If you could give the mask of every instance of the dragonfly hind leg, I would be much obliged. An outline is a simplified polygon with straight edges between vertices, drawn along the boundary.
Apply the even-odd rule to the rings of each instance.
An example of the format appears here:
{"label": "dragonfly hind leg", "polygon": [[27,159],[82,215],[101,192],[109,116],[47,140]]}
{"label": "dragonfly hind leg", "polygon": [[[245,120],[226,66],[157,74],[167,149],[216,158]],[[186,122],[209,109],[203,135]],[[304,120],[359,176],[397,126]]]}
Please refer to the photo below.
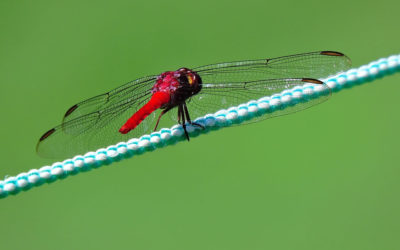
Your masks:
{"label": "dragonfly hind leg", "polygon": [[167,107],[169,108],[165,108],[160,114],[158,118],[155,126],[154,131],[156,131],[161,118],[161,117],[171,109],[171,107]]}

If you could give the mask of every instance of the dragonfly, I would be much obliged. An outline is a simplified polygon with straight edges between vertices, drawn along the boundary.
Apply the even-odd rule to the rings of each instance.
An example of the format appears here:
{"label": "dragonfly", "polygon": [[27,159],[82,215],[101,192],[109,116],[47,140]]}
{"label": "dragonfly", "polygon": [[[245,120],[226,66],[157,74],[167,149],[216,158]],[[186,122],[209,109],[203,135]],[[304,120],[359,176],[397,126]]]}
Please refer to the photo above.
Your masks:
{"label": "dragonfly", "polygon": [[327,100],[331,94],[330,88],[321,79],[346,70],[350,68],[351,62],[349,58],[341,52],[331,51],[318,51],[266,59],[248,60],[213,64],[192,68],[183,68],[173,71],[167,71],[161,74],[143,77],[127,83],[108,92],[93,97],[78,103],[69,108],[65,113],[60,125],[49,130],[40,137],[36,149],[39,156],[50,158],[64,157],[95,150],[100,148],[143,135],[156,130],[160,127],[170,127],[177,123],[182,125],[186,139],[190,139],[187,129],[188,124],[204,129],[203,125],[192,121],[192,117],[199,117],[213,113],[219,110],[278,93],[306,83],[318,85],[326,90],[324,95],[306,102],[300,102],[291,107],[257,117],[255,120],[245,121],[242,124],[288,114],[303,110]]}

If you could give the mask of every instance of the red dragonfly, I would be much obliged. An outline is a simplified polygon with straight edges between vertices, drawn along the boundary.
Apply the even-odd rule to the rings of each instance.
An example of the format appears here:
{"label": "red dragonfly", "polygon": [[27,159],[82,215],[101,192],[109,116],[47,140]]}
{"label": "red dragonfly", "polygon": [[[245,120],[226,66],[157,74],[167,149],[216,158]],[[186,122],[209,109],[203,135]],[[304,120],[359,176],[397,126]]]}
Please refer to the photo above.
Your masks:
{"label": "red dragonfly", "polygon": [[333,51],[319,51],[268,59],[250,60],[215,64],[192,68],[181,68],[175,71],[168,71],[158,75],[144,77],[125,84],[106,93],[90,98],[72,106],[66,112],[60,125],[46,132],[39,140],[37,147],[37,152],[40,156],[53,158],[70,156],[118,143],[150,132],[158,127],[170,127],[177,122],[182,125],[187,141],[189,137],[186,128],[186,123],[203,128],[201,124],[192,122],[191,117],[199,117],[216,111],[280,92],[306,83],[319,84],[325,88],[328,94],[308,102],[297,103],[294,108],[288,108],[259,117],[258,120],[291,113],[302,110],[322,102],[330,96],[330,88],[319,79],[350,68],[351,63],[350,59],[342,53]]}

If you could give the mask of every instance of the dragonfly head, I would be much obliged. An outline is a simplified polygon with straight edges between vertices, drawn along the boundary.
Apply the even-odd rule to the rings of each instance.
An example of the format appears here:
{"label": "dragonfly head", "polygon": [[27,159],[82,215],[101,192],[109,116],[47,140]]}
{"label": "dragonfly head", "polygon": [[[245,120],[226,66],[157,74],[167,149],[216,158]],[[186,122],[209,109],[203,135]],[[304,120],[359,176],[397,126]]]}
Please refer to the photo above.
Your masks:
{"label": "dragonfly head", "polygon": [[181,68],[176,71],[175,72],[176,78],[179,82],[181,87],[186,89],[186,91],[190,92],[191,96],[196,94],[201,90],[202,86],[202,81],[199,75],[195,72],[187,68]]}

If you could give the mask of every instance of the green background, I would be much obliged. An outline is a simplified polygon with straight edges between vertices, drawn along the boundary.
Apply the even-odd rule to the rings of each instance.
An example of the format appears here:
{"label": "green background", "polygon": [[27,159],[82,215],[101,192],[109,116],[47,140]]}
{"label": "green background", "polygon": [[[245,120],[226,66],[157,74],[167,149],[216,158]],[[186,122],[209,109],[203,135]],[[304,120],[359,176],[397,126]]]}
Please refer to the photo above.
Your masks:
{"label": "green background", "polygon": [[[400,119],[398,109],[400,75],[395,75],[334,94],[328,102],[303,112],[250,125],[221,130],[195,139],[63,180],[0,200],[0,249],[7,249],[228,249],[319,249],[400,249],[399,161]],[[0,5],[0,63],[1,157],[0,176],[13,175],[52,163],[35,155],[35,144],[42,133],[59,123],[64,112],[74,103],[109,90],[135,78],[174,69],[227,61],[272,57],[319,50],[340,50],[352,58],[353,66],[359,66],[379,58],[400,53],[399,1],[236,1],[21,1],[1,0]]]}

